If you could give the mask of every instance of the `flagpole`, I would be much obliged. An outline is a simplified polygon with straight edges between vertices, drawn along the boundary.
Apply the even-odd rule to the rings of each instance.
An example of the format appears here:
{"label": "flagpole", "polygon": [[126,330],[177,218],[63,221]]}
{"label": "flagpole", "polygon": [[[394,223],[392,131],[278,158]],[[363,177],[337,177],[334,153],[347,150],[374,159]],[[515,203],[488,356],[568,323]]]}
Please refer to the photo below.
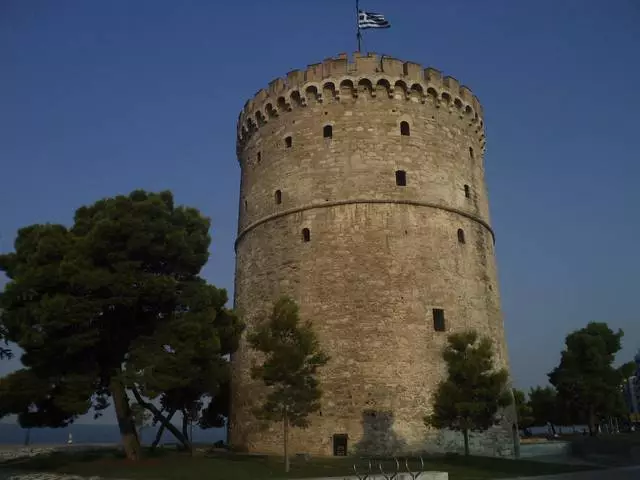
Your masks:
{"label": "flagpole", "polygon": [[356,0],[356,13],[357,33],[357,52],[360,53],[361,47],[361,34],[359,22],[359,0]]}

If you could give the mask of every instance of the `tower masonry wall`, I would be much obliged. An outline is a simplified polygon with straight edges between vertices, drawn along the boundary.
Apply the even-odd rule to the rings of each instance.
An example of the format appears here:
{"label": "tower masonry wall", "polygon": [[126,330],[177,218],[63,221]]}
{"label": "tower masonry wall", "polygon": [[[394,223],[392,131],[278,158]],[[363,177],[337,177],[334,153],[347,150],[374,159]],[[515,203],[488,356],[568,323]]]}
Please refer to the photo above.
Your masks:
{"label": "tower masonry wall", "polygon": [[[427,429],[422,419],[430,411],[433,393],[446,372],[441,355],[448,333],[473,328],[495,340],[497,365],[508,367],[495,260],[494,235],[491,228],[484,172],[485,135],[480,103],[470,90],[433,69],[373,54],[362,56],[356,54],[352,63],[345,54],[275,80],[246,104],[238,120],[237,152],[242,174],[236,254],[235,305],[250,329],[268,316],[275,300],[284,293],[298,301],[302,319],[310,320],[330,361],[319,375],[324,393],[321,411],[312,417],[310,428],[291,430],[291,452],[332,455],[336,433],[348,435],[348,453],[392,453],[461,448],[461,435]],[[264,395],[264,387],[250,378],[250,367],[257,359],[244,340],[232,359],[232,403],[229,438],[234,447],[260,452],[281,452],[281,425],[260,425],[251,412]],[[474,444],[476,452],[510,456],[512,412],[506,411],[504,421]],[[444,309],[444,331],[436,329],[434,309]]]}

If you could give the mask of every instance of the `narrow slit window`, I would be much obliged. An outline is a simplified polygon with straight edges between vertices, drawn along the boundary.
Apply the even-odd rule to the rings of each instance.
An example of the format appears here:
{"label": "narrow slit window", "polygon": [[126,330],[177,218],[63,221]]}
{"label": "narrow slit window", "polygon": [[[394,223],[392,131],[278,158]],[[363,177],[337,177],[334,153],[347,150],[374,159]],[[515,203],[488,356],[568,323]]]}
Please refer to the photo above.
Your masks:
{"label": "narrow slit window", "polygon": [[464,193],[466,198],[470,198],[470,189],[469,185],[465,184],[464,187]]}
{"label": "narrow slit window", "polygon": [[406,172],[403,170],[399,170],[395,172],[396,180],[396,185],[399,186],[406,186],[407,182],[406,176]]}
{"label": "narrow slit window", "polygon": [[408,122],[404,121],[403,120],[400,124],[400,132],[402,136],[410,136],[410,127]]}
{"label": "narrow slit window", "polygon": [[260,163],[261,161],[261,152],[258,152],[257,155],[257,162]]}
{"label": "narrow slit window", "polygon": [[304,228],[302,231],[302,237],[304,242],[309,242],[310,240],[310,231],[308,228]]}
{"label": "narrow slit window", "polygon": [[276,190],[275,193],[275,203],[277,204],[281,204],[282,202],[282,194],[281,190]]}
{"label": "narrow slit window", "polygon": [[244,208],[246,212],[248,209],[248,204],[247,200],[244,200]]}
{"label": "narrow slit window", "polygon": [[289,136],[285,138],[285,147],[287,148],[291,148],[292,146],[292,138],[293,137]]}
{"label": "narrow slit window", "polygon": [[465,242],[465,235],[463,230],[462,229],[458,229],[457,232],[458,243],[464,244]]}
{"label": "narrow slit window", "polygon": [[471,147],[469,147],[469,154],[470,158],[474,159],[474,149]]}
{"label": "narrow slit window", "polygon": [[446,330],[444,310],[438,308],[434,308],[432,312],[433,312],[433,327],[435,331],[439,332],[443,332]]}
{"label": "narrow slit window", "polygon": [[331,125],[325,125],[323,129],[323,137],[326,138],[332,138],[332,132],[333,130]]}

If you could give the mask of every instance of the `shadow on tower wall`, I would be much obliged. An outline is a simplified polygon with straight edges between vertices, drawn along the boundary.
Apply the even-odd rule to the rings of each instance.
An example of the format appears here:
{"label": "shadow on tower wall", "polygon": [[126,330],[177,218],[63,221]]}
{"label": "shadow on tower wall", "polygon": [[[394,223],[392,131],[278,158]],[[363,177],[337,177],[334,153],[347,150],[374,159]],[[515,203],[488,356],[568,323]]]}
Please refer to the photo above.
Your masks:
{"label": "shadow on tower wall", "polygon": [[364,410],[362,414],[363,435],[360,441],[354,445],[354,453],[359,455],[374,456],[388,456],[400,453],[405,450],[407,446],[406,441],[399,436],[393,429],[394,416],[392,411]]}

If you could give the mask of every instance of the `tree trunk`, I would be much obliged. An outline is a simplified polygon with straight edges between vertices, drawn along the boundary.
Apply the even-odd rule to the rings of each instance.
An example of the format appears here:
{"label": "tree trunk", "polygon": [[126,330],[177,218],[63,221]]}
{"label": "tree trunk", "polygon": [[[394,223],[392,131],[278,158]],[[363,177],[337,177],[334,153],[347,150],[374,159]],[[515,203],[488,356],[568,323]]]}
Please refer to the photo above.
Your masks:
{"label": "tree trunk", "polygon": [[591,405],[588,410],[588,424],[589,432],[590,436],[595,436],[597,432],[596,425],[596,421],[594,409]]}
{"label": "tree trunk", "polygon": [[[161,440],[163,434],[165,429],[165,425],[161,421],[160,427],[157,432],[154,440],[151,446],[152,450],[156,448]],[[170,411],[170,412],[166,419],[167,422],[170,422],[173,416],[176,412],[177,410],[173,409],[175,410]]]}
{"label": "tree trunk", "polygon": [[465,456],[469,456],[470,455],[469,442],[469,432],[467,428],[463,429],[464,442]]}
{"label": "tree trunk", "polygon": [[512,437],[514,448],[514,457],[517,459],[521,458],[520,457],[520,440],[519,429],[517,423],[518,422],[514,422],[512,426]]}
{"label": "tree trunk", "polygon": [[285,407],[283,418],[283,422],[284,444],[284,453],[285,471],[287,474],[290,470],[289,458],[288,453],[288,415]]}
{"label": "tree trunk", "polygon": [[187,447],[191,454],[192,456],[193,454],[193,448],[192,439],[189,438],[189,433],[188,428],[189,424],[188,417],[186,410],[182,410],[182,433],[184,437],[184,438],[188,440],[188,447]]}
{"label": "tree trunk", "polygon": [[113,398],[115,411],[124,449],[127,459],[136,461],[140,459],[141,453],[141,448],[134,421],[124,385],[118,380],[114,378],[110,383],[110,391]]}
{"label": "tree trunk", "polygon": [[185,448],[190,449],[190,443],[186,437],[166,418],[163,416],[161,411],[153,404],[144,400],[144,399],[136,388],[132,388],[132,392],[138,403],[143,407],[151,412],[154,416],[154,418],[161,422],[164,427],[172,433],[175,437]]}

